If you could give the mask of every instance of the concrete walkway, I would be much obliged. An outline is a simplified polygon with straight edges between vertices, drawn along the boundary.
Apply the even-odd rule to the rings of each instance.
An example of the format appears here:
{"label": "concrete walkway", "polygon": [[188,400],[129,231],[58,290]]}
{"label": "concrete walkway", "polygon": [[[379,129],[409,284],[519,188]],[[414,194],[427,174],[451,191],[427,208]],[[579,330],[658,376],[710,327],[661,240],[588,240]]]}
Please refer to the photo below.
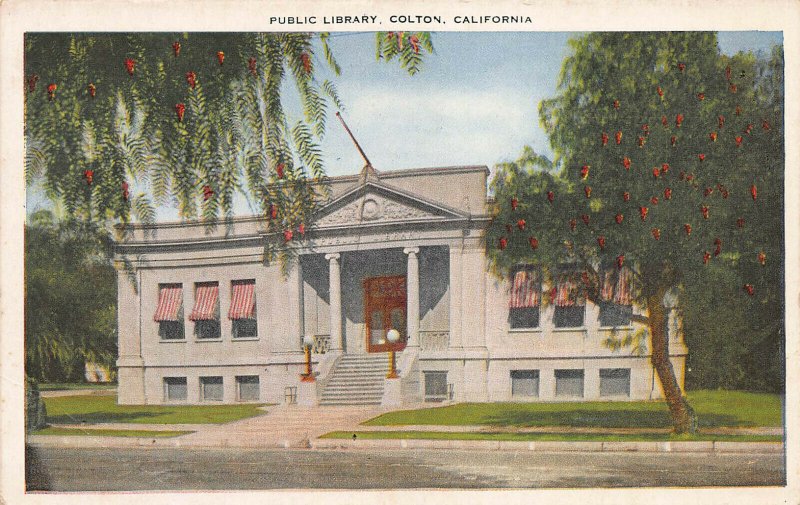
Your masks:
{"label": "concrete walkway", "polygon": [[358,430],[360,423],[390,410],[375,406],[362,406],[307,408],[296,406],[270,406],[267,414],[220,425],[203,425],[194,433],[180,437],[181,445],[188,446],[241,447],[310,447],[313,440],[328,432],[344,430],[349,431]]}

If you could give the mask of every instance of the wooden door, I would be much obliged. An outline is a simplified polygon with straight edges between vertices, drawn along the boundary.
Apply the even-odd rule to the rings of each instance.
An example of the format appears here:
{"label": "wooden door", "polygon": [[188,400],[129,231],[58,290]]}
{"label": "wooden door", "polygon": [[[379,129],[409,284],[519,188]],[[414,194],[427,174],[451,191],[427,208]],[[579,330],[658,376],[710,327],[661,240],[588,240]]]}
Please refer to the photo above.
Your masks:
{"label": "wooden door", "polygon": [[[366,333],[368,352],[385,352],[393,349],[397,351],[404,349],[407,340],[406,289],[406,276],[387,276],[383,277],[368,278],[364,282]],[[391,329],[396,329],[400,334],[400,340],[395,344],[390,344],[386,339],[387,332]]]}

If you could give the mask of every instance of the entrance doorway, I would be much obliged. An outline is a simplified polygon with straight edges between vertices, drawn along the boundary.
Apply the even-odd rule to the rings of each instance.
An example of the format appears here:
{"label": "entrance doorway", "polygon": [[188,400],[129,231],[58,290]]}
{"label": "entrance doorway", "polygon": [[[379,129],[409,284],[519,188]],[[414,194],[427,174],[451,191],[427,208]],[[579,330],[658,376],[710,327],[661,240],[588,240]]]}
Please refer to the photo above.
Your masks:
{"label": "entrance doorway", "polygon": [[[407,339],[406,292],[406,276],[385,276],[364,279],[365,312],[367,347],[367,352],[386,352],[390,350],[400,351],[405,348]],[[389,343],[386,338],[387,333],[391,328],[398,331],[400,335],[400,340],[394,344]]]}

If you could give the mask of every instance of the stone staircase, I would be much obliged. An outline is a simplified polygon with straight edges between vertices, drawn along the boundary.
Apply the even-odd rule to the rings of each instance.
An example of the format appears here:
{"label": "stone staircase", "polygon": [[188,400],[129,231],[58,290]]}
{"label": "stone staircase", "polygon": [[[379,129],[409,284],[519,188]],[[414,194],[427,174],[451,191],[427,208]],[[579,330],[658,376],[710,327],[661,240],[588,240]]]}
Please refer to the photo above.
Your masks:
{"label": "stone staircase", "polygon": [[388,372],[388,358],[386,353],[377,353],[373,354],[344,354],[337,362],[323,390],[319,405],[333,406],[354,405],[380,405],[384,390],[384,379]]}

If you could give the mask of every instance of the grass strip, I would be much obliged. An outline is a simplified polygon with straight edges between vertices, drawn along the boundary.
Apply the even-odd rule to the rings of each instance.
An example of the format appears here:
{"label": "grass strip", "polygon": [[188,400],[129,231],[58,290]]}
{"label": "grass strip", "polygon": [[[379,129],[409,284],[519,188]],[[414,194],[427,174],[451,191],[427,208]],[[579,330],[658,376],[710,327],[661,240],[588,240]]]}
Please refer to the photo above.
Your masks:
{"label": "grass strip", "polygon": [[264,414],[259,408],[265,404],[201,405],[117,405],[117,395],[79,395],[70,396],[43,398],[47,411],[47,422],[53,424],[73,424],[85,422],[90,424],[103,423],[181,424],[220,424]]}
{"label": "grass strip", "polygon": [[161,438],[169,438],[183,435],[193,433],[192,431],[180,431],[133,430],[109,429],[89,429],[71,428],[50,427],[32,432],[33,435],[75,436],[98,436],[121,437]]}
{"label": "grass strip", "polygon": [[40,383],[38,386],[39,391],[56,391],[79,390],[114,390],[118,387],[116,383]]}
{"label": "grass strip", "polygon": [[[555,426],[574,427],[623,428],[669,428],[672,424],[668,409],[664,401],[591,402],[528,403],[463,403],[439,407],[391,412],[364,422],[367,426],[419,425],[444,425],[448,426],[467,425],[529,427]],[[688,394],[688,400],[697,413],[700,427],[733,427],[782,426],[783,399],[782,395],[736,391],[693,391]]]}
{"label": "grass strip", "polygon": [[705,434],[676,434],[654,433],[630,434],[595,434],[573,433],[498,433],[407,431],[361,431],[353,432],[335,431],[326,434],[319,438],[336,439],[352,439],[355,433],[357,439],[412,439],[435,440],[480,440],[503,441],[556,441],[573,442],[586,441],[609,442],[662,441],[719,441],[742,442],[781,442],[783,437],[770,435],[727,435]]}

